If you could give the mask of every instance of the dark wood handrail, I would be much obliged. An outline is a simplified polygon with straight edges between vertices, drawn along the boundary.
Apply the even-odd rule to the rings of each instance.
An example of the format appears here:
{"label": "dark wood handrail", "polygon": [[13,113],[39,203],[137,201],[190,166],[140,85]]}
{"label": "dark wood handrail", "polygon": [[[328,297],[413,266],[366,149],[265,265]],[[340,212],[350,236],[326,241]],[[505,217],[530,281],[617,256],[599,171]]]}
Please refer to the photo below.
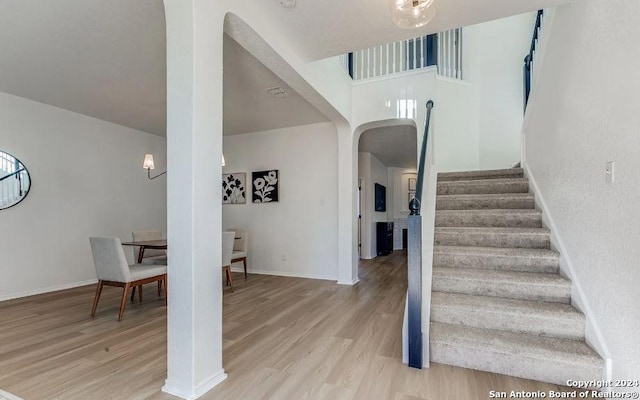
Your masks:
{"label": "dark wood handrail", "polygon": [[536,18],[536,22],[534,28],[530,45],[529,52],[524,58],[523,75],[524,90],[523,93],[524,98],[523,99],[524,111],[526,109],[531,88],[531,65],[533,61],[534,53],[536,49],[536,45],[538,38],[544,12],[543,10],[538,10]]}
{"label": "dark wood handrail", "polygon": [[424,132],[420,155],[416,187],[415,197],[410,201],[409,208],[411,215],[420,215],[424,177],[425,164],[426,154],[431,112],[434,105],[434,101],[430,100],[426,104],[427,113],[426,116]]}
{"label": "dark wood handrail", "polygon": [[0,177],[0,181],[2,181],[9,178],[10,177],[18,174],[26,170],[25,168],[22,168],[18,170],[1,178]]}

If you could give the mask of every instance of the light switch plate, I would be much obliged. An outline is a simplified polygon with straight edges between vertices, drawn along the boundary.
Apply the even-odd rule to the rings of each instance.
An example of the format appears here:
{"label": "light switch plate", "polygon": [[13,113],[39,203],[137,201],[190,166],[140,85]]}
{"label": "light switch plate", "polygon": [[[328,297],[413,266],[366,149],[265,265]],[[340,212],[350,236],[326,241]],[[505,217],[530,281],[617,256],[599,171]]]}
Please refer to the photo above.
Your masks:
{"label": "light switch plate", "polygon": [[605,169],[606,175],[606,182],[609,183],[614,183],[615,181],[615,163],[614,161],[610,161],[606,163],[606,171]]}

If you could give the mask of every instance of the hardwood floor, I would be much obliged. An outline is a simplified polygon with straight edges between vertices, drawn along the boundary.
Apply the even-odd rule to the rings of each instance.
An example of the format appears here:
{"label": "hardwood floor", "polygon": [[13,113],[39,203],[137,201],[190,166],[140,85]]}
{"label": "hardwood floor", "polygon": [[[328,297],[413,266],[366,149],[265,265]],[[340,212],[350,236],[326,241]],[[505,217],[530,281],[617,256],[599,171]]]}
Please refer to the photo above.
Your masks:
{"label": "hardwood floor", "polygon": [[[241,273],[234,274],[235,293],[225,292],[223,313],[224,367],[229,377],[202,399],[296,399],[472,400],[489,398],[489,391],[537,391],[562,390],[556,386],[499,375],[435,364],[424,370],[410,369],[401,363],[401,329],[406,288],[406,264],[402,251],[361,263],[360,283],[352,287],[338,285],[334,282],[260,275],[250,275],[246,281]],[[89,286],[0,303],[0,388],[28,400],[51,399],[140,399],[167,400],[176,398],[160,392],[166,373],[166,310],[163,299],[159,299],[151,284],[145,288],[145,303],[128,304],[123,321],[116,321],[121,289],[105,287],[95,320],[89,317],[95,286]]]}

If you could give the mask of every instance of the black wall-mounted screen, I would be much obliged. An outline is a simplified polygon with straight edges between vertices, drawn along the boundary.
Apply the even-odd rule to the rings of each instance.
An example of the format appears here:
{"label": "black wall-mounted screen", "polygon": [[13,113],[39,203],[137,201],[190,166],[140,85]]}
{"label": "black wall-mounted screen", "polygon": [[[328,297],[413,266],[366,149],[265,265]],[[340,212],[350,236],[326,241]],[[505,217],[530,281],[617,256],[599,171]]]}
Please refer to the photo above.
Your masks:
{"label": "black wall-mounted screen", "polygon": [[378,212],[382,212],[386,211],[386,187],[377,183],[375,183],[375,211]]}

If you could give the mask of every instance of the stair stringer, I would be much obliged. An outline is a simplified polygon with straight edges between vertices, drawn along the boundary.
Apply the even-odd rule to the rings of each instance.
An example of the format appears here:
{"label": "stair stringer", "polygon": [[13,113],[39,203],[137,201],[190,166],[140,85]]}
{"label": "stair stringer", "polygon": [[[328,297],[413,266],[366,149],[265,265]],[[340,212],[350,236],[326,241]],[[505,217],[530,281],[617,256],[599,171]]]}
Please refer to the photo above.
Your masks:
{"label": "stair stringer", "polygon": [[551,211],[548,207],[536,181],[525,160],[522,164],[524,175],[529,181],[529,190],[534,194],[536,209],[542,211],[543,226],[545,226],[551,231],[551,245],[552,249],[560,253],[560,274],[570,280],[572,284],[571,299],[571,304],[585,315],[585,342],[597,352],[599,356],[605,360],[605,373],[604,380],[612,380],[612,358],[594,314],[581,285],[570,258],[567,250],[560,236]]}

